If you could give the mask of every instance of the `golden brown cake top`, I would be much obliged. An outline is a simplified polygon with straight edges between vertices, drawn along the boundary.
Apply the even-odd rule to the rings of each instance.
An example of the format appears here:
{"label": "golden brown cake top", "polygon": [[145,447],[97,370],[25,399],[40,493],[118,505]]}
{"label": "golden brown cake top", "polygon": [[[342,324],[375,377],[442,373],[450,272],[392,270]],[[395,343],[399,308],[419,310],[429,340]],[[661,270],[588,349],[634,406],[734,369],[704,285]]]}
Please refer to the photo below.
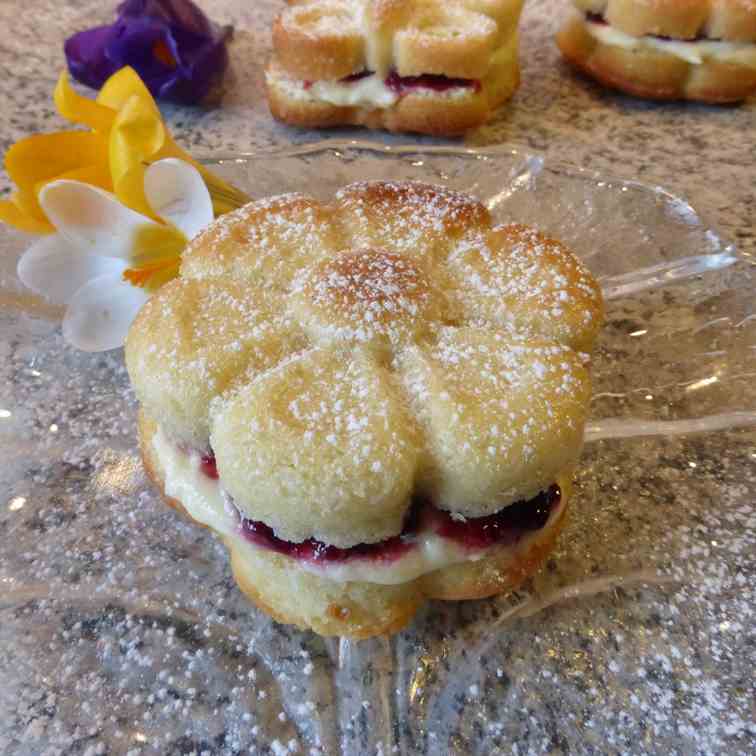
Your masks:
{"label": "golden brown cake top", "polygon": [[440,0],[293,0],[276,20],[273,29],[273,45],[278,64],[292,77],[303,80],[336,80],[364,70],[375,71],[383,75],[393,68],[402,76],[437,74],[452,78],[481,79],[488,73],[494,53],[515,31],[524,0],[461,0],[452,3]]}
{"label": "golden brown cake top", "polygon": [[583,12],[599,14],[612,26],[632,36],[652,35],[687,40],[703,37],[710,39],[737,42],[756,42],[756,0],[573,0],[576,7]]}
{"label": "golden brown cake top", "polygon": [[603,318],[600,288],[582,264],[561,244],[519,224],[495,226],[487,209],[473,198],[438,187],[408,182],[360,182],[343,188],[329,204],[296,193],[255,202],[218,220],[191,243],[183,258],[181,278],[162,288],[145,306],[134,323],[126,345],[127,366],[138,397],[148,415],[179,443],[215,452],[221,483],[246,515],[271,525],[281,537],[297,542],[312,536],[342,547],[380,540],[399,533],[413,495],[428,496],[439,506],[464,516],[483,516],[544,489],[577,461],[591,387],[585,363]]}

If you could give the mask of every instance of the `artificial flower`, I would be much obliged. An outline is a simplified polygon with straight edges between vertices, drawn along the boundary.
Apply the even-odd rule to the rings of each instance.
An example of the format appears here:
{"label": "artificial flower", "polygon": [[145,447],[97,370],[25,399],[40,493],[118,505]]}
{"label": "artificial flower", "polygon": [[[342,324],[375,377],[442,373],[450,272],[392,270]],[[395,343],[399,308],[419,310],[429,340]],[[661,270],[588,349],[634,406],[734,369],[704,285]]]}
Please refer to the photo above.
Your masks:
{"label": "artificial flower", "polygon": [[30,136],[13,145],[6,154],[5,167],[17,190],[9,199],[0,201],[0,220],[27,232],[38,234],[53,233],[55,229],[37,198],[46,183],[60,179],[80,181],[113,192],[120,202],[141,214],[154,217],[144,191],[145,170],[149,164],[168,157],[178,158],[193,165],[201,174],[210,192],[216,216],[246,204],[249,198],[200,165],[173,140],[149,91],[133,69],[125,67],[109,78],[94,101],[75,93],[63,71],[54,94],[55,103],[62,116],[73,123],[89,127],[87,131],[68,131]]}
{"label": "artificial flower", "polygon": [[97,27],[80,32],[67,39],[64,48],[70,72],[79,81],[98,90],[110,76],[125,65],[133,66],[155,98],[187,104],[199,103],[223,73],[228,63],[226,40],[230,33],[230,27],[221,28],[211,23],[199,8],[189,0],[127,0],[118,7],[116,21],[110,25]]}
{"label": "artificial flower", "polygon": [[97,186],[69,179],[60,179],[47,183],[39,193],[39,205],[56,230],[54,234],[42,237],[25,252],[18,263],[18,276],[25,285],[55,303],[68,305],[63,322],[63,335],[71,344],[84,351],[102,351],[122,346],[130,324],[151,293],[178,274],[181,254],[187,242],[214,219],[211,199],[201,175],[189,163],[170,158],[153,163],[144,172],[144,195],[153,216],[163,221],[158,222],[123,205],[115,195]]}

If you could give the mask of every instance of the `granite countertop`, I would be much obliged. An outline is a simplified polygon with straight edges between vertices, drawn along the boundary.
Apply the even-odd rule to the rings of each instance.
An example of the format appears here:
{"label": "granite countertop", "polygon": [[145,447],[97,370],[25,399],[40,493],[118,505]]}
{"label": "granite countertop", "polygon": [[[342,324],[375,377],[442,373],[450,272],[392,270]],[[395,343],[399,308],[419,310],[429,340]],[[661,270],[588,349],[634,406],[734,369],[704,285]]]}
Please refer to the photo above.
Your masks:
{"label": "granite countertop", "polygon": [[[690,278],[685,288],[664,288],[612,306],[599,365],[616,365],[613,379],[644,393],[626,401],[634,413],[663,421],[691,408],[711,421],[672,432],[624,439],[600,432],[586,448],[577,483],[582,510],[540,578],[509,599],[434,607],[421,614],[414,628],[392,639],[359,644],[322,639],[277,625],[249,607],[230,578],[224,550],[213,537],[167,511],[145,481],[134,445],[135,404],[119,352],[84,356],[63,344],[54,312],[0,310],[0,451],[6,459],[0,478],[0,752],[14,756],[33,754],[401,754],[530,753],[746,754],[756,752],[753,628],[756,478],[753,258],[756,253],[756,99],[737,107],[645,103],[607,92],[571,71],[560,59],[552,38],[568,3],[529,0],[524,11],[521,41],[522,87],[491,123],[454,144],[485,146],[503,143],[603,174],[662,186],[689,201],[707,223],[744,255],[735,268]],[[435,145],[449,141],[348,130],[317,132],[290,129],[270,119],[262,87],[271,20],[282,3],[271,0],[209,0],[201,4],[216,22],[234,25],[231,64],[220,104],[206,108],[162,108],[176,139],[196,156],[265,150],[330,138]],[[96,0],[4,0],[0,5],[0,150],[28,134],[63,127],[50,97],[63,63],[62,42],[70,32],[108,20],[112,13]],[[608,417],[626,400],[608,390],[598,398]],[[673,202],[681,224],[693,214]],[[654,388],[645,388],[646,371],[655,367]],[[634,335],[658,335],[634,347]],[[614,579],[634,569],[632,581]]]}

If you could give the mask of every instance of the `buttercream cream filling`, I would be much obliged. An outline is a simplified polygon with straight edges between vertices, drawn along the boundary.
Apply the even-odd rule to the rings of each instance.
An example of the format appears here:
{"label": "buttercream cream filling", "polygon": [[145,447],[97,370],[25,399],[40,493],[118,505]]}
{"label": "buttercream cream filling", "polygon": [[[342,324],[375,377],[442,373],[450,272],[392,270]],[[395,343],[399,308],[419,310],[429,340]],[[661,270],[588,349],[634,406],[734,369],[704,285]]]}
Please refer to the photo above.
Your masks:
{"label": "buttercream cream filling", "polygon": [[[456,78],[435,74],[426,74],[415,76],[400,76],[394,68],[382,73],[371,69],[367,69],[338,80],[321,80],[300,82],[301,89],[314,98],[337,106],[387,108],[391,107],[403,96],[409,93],[443,94],[450,97],[465,96],[472,92],[479,92],[484,84],[481,80]],[[516,64],[518,39],[514,31],[490,57],[489,67],[492,71],[505,64],[512,65]]]}
{"label": "buttercream cream filling", "polygon": [[425,90],[436,93],[447,93],[455,90],[478,92],[482,82],[472,79],[458,79],[432,74],[402,77],[392,70],[385,78],[372,71],[364,71],[337,81],[324,81],[304,82],[304,87],[317,99],[339,106],[367,106],[379,108],[391,107],[404,95],[409,92]]}
{"label": "buttercream cream filling", "polygon": [[153,448],[163,470],[165,493],[180,501],[192,518],[212,528],[239,547],[242,553],[248,548],[266,550],[294,560],[302,569],[337,582],[360,581],[387,585],[407,583],[424,574],[456,564],[481,560],[496,550],[501,560],[514,559],[528,549],[541,530],[561,515],[564,504],[558,487],[554,486],[531,501],[516,503],[491,516],[469,520],[440,511],[426,502],[419,502],[411,508],[401,534],[376,544],[361,544],[349,549],[342,549],[310,539],[301,543],[292,543],[279,538],[268,525],[243,517],[231,499],[223,490],[211,457],[180,448],[159,428],[152,439]]}
{"label": "buttercream cream filling", "polygon": [[585,25],[589,34],[601,43],[629,50],[651,50],[665,53],[683,60],[693,65],[700,65],[708,59],[734,63],[756,68],[756,44],[745,42],[732,42],[702,38],[691,40],[680,40],[649,35],[638,37],[631,36],[617,29],[599,17],[590,14],[585,16]]}

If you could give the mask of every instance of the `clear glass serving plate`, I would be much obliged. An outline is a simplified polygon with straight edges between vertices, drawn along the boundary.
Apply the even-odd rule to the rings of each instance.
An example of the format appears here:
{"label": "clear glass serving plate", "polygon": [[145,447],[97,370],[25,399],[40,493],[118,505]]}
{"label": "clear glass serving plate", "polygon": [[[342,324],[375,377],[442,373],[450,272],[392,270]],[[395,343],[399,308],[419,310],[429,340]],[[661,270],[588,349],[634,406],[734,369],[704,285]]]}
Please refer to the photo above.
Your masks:
{"label": "clear glass serving plate", "polygon": [[754,649],[748,638],[753,626],[756,475],[756,326],[753,261],[718,236],[688,203],[660,188],[603,176],[507,149],[392,148],[353,142],[330,142],[274,154],[231,155],[207,162],[254,197],[296,190],[327,198],[342,184],[366,178],[419,179],[477,194],[499,219],[530,223],[570,244],[602,281],[609,311],[595,363],[595,393],[571,522],[542,572],[514,595],[485,601],[428,605],[408,630],[390,639],[341,643],[277,624],[248,604],[231,579],[225,550],[214,536],[167,509],[145,480],[135,445],[135,404],[120,353],[80,354],[61,341],[60,311],[25,293],[15,275],[15,262],[28,240],[0,230],[0,492],[0,750],[3,754],[194,753],[452,754],[531,753],[750,753],[755,748],[752,720]]}

